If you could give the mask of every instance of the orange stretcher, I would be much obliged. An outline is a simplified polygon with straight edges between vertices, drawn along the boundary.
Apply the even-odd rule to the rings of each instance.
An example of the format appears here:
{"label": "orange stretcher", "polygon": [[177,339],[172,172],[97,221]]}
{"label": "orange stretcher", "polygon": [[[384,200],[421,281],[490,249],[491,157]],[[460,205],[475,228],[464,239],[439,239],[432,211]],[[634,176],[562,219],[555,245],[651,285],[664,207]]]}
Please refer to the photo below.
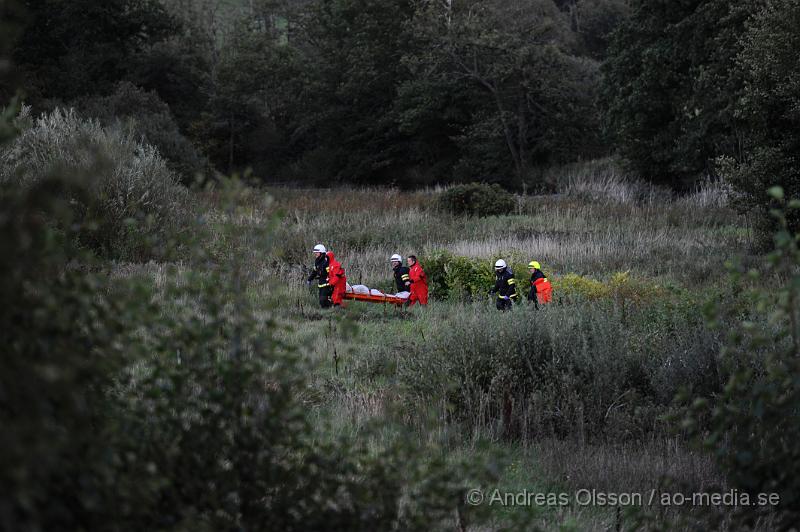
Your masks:
{"label": "orange stretcher", "polygon": [[389,295],[384,295],[380,296],[376,295],[355,293],[351,292],[346,292],[343,297],[346,299],[375,303],[380,303],[398,305],[404,304],[408,299],[405,299]]}

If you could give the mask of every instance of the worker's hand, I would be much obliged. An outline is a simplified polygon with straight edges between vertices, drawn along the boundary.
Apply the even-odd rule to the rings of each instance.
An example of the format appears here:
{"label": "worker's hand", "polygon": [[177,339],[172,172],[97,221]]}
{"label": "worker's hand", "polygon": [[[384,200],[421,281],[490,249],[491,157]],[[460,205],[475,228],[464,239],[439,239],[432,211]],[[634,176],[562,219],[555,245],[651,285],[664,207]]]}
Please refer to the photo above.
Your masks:
{"label": "worker's hand", "polygon": [[312,281],[310,280],[306,280],[306,286],[310,287],[312,283]]}

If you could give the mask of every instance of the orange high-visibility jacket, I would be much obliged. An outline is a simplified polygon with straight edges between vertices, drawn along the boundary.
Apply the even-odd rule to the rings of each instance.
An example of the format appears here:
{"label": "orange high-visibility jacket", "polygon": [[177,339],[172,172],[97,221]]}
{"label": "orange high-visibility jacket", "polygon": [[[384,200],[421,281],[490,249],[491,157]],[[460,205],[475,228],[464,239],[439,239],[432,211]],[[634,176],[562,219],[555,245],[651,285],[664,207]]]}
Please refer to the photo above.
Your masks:
{"label": "orange high-visibility jacket", "polygon": [[546,304],[552,302],[552,285],[546,277],[541,277],[532,282],[532,286],[535,287],[535,293],[539,303],[542,304]]}

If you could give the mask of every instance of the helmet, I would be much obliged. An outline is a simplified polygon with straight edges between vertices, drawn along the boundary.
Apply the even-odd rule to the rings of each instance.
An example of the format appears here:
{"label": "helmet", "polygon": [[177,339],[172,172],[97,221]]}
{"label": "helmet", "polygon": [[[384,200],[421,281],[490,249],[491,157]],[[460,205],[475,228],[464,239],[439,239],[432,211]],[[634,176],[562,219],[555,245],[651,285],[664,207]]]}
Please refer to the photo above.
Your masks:
{"label": "helmet", "polygon": [[313,248],[313,252],[324,253],[327,251],[325,246],[321,244],[318,244]]}
{"label": "helmet", "polygon": [[506,268],[507,266],[506,262],[502,259],[499,260],[495,262],[495,269],[498,270],[500,270]]}
{"label": "helmet", "polygon": [[390,262],[402,262],[402,257],[398,254],[393,254],[390,259]]}
{"label": "helmet", "polygon": [[541,269],[540,263],[536,261],[531,261],[528,265],[529,268],[540,269]]}

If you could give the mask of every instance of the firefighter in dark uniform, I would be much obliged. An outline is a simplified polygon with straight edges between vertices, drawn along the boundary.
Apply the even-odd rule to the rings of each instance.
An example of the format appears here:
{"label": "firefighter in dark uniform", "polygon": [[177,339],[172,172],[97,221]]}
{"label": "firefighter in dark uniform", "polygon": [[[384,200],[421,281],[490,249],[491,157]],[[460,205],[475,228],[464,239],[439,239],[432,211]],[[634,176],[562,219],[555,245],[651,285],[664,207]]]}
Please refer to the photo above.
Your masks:
{"label": "firefighter in dark uniform", "polygon": [[390,260],[394,273],[394,277],[398,292],[409,292],[411,285],[410,271],[408,267],[402,265],[402,258],[398,253],[391,256]]}
{"label": "firefighter in dark uniform", "polygon": [[314,247],[313,251],[315,258],[314,268],[307,281],[309,285],[316,278],[319,291],[319,301],[321,308],[329,308],[332,304],[332,288],[328,282],[328,271],[329,265],[327,251],[324,245],[319,244]]}
{"label": "firefighter in dark uniform", "polygon": [[513,303],[517,301],[518,296],[516,286],[516,281],[514,277],[513,271],[509,268],[504,260],[500,259],[495,263],[496,281],[494,288],[490,292],[490,294],[497,294],[496,306],[498,310],[504,311],[509,310],[513,307]]}

